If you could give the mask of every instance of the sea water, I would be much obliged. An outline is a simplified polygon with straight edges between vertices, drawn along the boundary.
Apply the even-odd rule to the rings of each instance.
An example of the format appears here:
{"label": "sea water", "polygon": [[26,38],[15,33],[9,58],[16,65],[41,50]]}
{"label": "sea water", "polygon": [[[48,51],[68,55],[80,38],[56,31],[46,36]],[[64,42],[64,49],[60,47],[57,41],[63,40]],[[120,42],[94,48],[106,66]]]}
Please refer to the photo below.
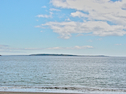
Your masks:
{"label": "sea water", "polygon": [[87,57],[67,56],[1,56],[0,59],[0,91],[19,91],[26,92],[24,91],[33,92],[64,92],[83,93],[92,93],[113,94],[126,94],[126,57]]}

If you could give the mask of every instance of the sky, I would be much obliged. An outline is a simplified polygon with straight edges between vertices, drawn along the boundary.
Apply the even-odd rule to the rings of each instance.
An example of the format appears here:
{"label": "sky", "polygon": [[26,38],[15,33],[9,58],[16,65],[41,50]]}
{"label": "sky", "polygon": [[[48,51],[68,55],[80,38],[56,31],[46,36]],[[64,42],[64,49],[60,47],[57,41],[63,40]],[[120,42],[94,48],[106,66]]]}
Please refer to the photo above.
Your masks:
{"label": "sky", "polygon": [[41,54],[66,54],[87,55],[96,55],[119,56],[126,56],[126,0],[0,0],[0,55],[18,55]]}

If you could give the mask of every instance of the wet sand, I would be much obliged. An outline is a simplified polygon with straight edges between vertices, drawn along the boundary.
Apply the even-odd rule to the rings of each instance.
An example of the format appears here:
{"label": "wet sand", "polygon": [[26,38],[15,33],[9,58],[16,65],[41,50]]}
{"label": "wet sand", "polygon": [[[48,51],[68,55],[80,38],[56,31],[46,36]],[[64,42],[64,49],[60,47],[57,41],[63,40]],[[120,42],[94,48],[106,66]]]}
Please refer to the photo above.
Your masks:
{"label": "wet sand", "polygon": [[[50,93],[38,92],[0,92],[0,94],[88,94],[88,93]],[[89,94],[92,94],[90,92]],[[93,94],[95,94],[94,92]]]}

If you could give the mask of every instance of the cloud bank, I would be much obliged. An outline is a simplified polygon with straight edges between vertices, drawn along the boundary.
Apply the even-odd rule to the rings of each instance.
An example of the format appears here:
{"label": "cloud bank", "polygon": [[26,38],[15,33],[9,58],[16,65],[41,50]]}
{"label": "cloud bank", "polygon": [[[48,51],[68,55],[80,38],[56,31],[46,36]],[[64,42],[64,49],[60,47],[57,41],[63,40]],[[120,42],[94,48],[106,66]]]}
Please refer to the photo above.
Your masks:
{"label": "cloud bank", "polygon": [[0,45],[0,52],[17,52],[21,51],[19,52],[25,51],[23,52],[28,51],[35,51],[40,50],[38,51],[47,50],[74,50],[87,49],[92,49],[95,47],[87,45],[83,46],[79,46],[69,47],[53,47],[39,48],[14,48],[7,45]]}
{"label": "cloud bank", "polygon": [[125,27],[121,25],[110,25],[106,22],[98,21],[94,21],[80,22],[76,22],[72,21],[70,22],[48,22],[45,24],[40,25],[39,27],[49,26],[53,31],[59,34],[61,38],[68,39],[70,38],[72,33],[79,33],[77,34],[84,33],[92,33],[93,35],[102,36],[114,36],[112,35],[123,36],[125,33],[126,35],[126,31],[122,30],[126,28]]}
{"label": "cloud bank", "polygon": [[113,2],[114,1],[108,0],[51,0],[51,4],[57,8],[72,9],[76,10],[74,11],[76,12],[71,12],[70,17],[81,19],[83,20],[82,22],[78,22],[69,20],[70,21],[57,22],[59,21],[52,22],[48,22],[44,24],[39,25],[39,27],[44,28],[42,27],[49,26],[53,31],[54,32],[59,34],[61,38],[68,39],[72,36],[73,33],[79,34],[83,33],[82,34],[88,33],[92,35],[101,36],[122,36],[126,34],[126,0],[121,0]]}
{"label": "cloud bank", "polygon": [[75,49],[73,50],[77,49],[75,50],[82,49],[91,49],[95,47],[91,46],[87,45],[88,46],[80,46],[68,47],[54,47],[48,48],[46,49],[54,50],[58,50],[63,49],[68,50],[66,49],[71,50]]}

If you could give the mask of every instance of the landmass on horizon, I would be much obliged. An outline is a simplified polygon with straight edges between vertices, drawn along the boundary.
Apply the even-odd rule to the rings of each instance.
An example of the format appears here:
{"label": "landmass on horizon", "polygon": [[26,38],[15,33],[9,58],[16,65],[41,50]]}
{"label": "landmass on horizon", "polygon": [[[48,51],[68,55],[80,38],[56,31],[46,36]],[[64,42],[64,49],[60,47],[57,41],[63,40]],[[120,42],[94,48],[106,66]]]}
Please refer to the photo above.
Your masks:
{"label": "landmass on horizon", "polygon": [[31,54],[28,56],[75,56],[88,57],[108,57],[110,56],[100,55],[77,55],[65,54]]}

